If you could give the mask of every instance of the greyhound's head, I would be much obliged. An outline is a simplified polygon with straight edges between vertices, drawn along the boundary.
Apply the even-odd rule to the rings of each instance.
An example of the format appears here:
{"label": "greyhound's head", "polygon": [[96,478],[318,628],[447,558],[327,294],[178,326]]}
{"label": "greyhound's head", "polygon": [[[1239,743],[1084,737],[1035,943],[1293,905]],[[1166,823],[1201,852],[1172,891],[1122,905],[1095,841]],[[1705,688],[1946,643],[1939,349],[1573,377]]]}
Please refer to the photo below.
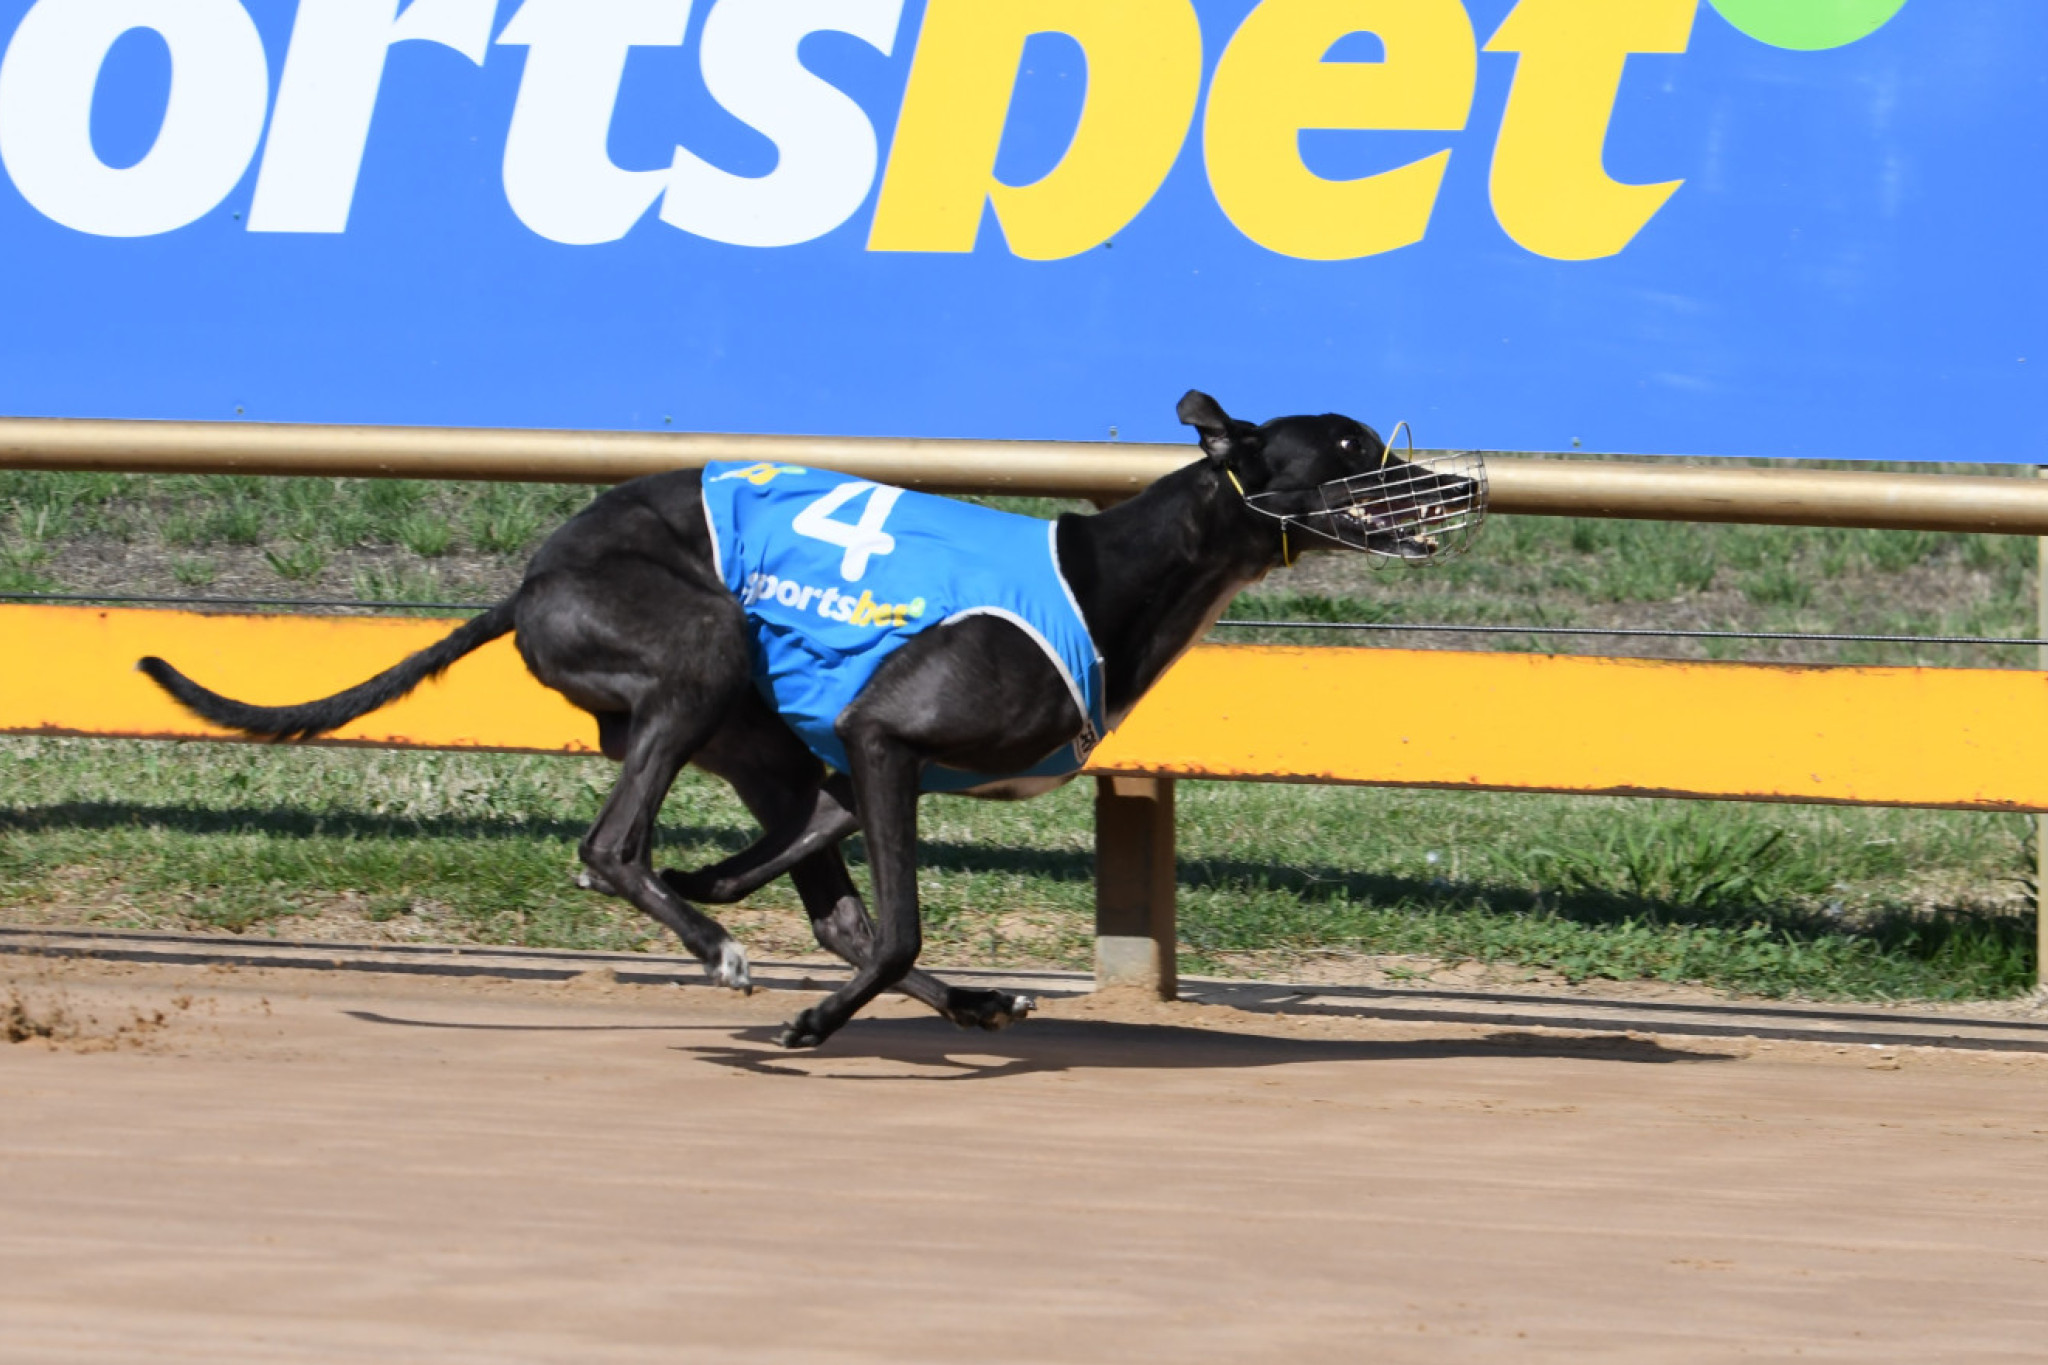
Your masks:
{"label": "greyhound's head", "polygon": [[1284,561],[1303,550],[1336,545],[1391,559],[1419,562],[1462,547],[1476,530],[1485,510],[1486,490],[1483,464],[1475,454],[1424,458],[1397,456],[1372,428],[1340,414],[1283,417],[1258,425],[1231,418],[1210,395],[1191,390],[1178,404],[1179,419],[1196,428],[1209,464],[1227,479],[1251,511],[1280,525]]}

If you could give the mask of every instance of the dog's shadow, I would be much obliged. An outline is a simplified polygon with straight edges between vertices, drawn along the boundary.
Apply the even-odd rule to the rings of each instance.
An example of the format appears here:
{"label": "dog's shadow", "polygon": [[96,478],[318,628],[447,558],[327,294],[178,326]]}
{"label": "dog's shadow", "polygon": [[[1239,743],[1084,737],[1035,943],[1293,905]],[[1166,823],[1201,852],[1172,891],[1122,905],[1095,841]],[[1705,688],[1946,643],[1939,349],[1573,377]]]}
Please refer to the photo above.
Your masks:
{"label": "dog's shadow", "polygon": [[694,1060],[763,1076],[824,1080],[973,1081],[1047,1073],[1095,1071],[1229,1071],[1336,1062],[1361,1063],[1472,1058],[1568,1059],[1641,1065],[1725,1062],[1728,1054],[1678,1048],[1637,1036],[1579,1036],[1500,1030],[1476,1038],[1367,1040],[1293,1038],[1257,1032],[1093,1019],[1037,1019],[1002,1033],[969,1032],[935,1018],[857,1019],[816,1050],[785,1050],[775,1043],[781,1024],[556,1024],[459,1022],[403,1017],[365,1010],[346,1010],[347,1017],[379,1026],[481,1032],[654,1032],[725,1035],[723,1041],[673,1043],[672,1050]]}
{"label": "dog's shadow", "polygon": [[1357,1063],[1499,1057],[1558,1058],[1637,1064],[1666,1064],[1728,1061],[1725,1054],[1674,1048],[1649,1039],[1556,1036],[1505,1030],[1470,1039],[1358,1040],[1297,1038],[1168,1024],[1138,1024],[1101,1020],[1035,1019],[1020,1028],[998,1034],[966,1033],[939,1019],[856,1019],[817,1051],[785,1051],[774,1044],[779,1025],[737,1028],[731,1043],[677,1044],[674,1049],[696,1059],[759,1075],[844,1080],[976,1081],[1035,1074],[1106,1070],[1137,1071],[1230,1071],[1316,1063]]}

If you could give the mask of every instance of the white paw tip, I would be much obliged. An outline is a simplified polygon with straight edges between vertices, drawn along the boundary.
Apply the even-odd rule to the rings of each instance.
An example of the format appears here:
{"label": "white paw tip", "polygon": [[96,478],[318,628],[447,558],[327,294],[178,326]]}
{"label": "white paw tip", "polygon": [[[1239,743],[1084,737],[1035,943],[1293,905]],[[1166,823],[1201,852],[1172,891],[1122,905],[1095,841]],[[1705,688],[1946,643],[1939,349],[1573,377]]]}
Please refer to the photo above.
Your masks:
{"label": "white paw tip", "polygon": [[749,962],[744,949],[729,939],[721,947],[715,964],[708,966],[707,971],[714,983],[734,990],[751,993],[752,987]]}
{"label": "white paw tip", "polygon": [[1015,1019],[1022,1019],[1028,1016],[1036,1010],[1037,1004],[1034,997],[1026,995],[1016,995],[1011,1008],[1011,1013]]}

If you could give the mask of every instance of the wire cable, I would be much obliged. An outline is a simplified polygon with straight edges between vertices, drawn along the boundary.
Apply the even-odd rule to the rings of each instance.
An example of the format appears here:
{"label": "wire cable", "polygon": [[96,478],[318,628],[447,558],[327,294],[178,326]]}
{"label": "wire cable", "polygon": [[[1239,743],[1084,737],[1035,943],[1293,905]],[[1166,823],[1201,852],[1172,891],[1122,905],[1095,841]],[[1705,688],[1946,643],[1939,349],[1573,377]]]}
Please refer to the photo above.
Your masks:
{"label": "wire cable", "polygon": [[380,600],[153,596],[120,594],[72,594],[0,593],[0,601],[94,604],[104,603],[191,606],[245,606],[386,609],[456,611],[478,613],[489,610],[491,604]]}
{"label": "wire cable", "polygon": [[[1682,629],[1374,622],[1313,622],[1229,619],[1216,622],[1216,628],[1401,632],[1443,634],[1577,636],[1587,637],[1894,644],[1905,645],[2048,647],[2048,639],[2023,637],[1691,630]],[[0,601],[93,604],[97,603],[225,607],[273,607],[384,610],[428,610],[477,613],[489,610],[492,604],[417,601],[236,597],[202,597],[90,594],[0,593]]]}
{"label": "wire cable", "polygon": [[1499,635],[1556,635],[1636,638],[1712,639],[1803,642],[2010,646],[2048,646],[2048,639],[2005,637],[1691,630],[1648,628],[1605,628],[1517,625],[1467,625],[1443,623],[1342,622],[1294,622],[1234,619],[1215,622],[1218,628],[1255,628],[1305,630],[1341,630]]}

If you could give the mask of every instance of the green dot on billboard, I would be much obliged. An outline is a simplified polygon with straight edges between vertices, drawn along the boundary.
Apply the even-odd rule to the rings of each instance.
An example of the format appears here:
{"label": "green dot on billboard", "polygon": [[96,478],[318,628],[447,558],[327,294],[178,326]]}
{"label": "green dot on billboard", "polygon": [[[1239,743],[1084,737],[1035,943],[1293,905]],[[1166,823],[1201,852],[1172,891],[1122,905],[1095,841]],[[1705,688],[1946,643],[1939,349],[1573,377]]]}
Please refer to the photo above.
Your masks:
{"label": "green dot on billboard", "polygon": [[1710,0],[1715,9],[1734,27],[1756,40],[1785,49],[1818,50],[1843,46],[1870,35],[1894,17],[1906,0]]}

